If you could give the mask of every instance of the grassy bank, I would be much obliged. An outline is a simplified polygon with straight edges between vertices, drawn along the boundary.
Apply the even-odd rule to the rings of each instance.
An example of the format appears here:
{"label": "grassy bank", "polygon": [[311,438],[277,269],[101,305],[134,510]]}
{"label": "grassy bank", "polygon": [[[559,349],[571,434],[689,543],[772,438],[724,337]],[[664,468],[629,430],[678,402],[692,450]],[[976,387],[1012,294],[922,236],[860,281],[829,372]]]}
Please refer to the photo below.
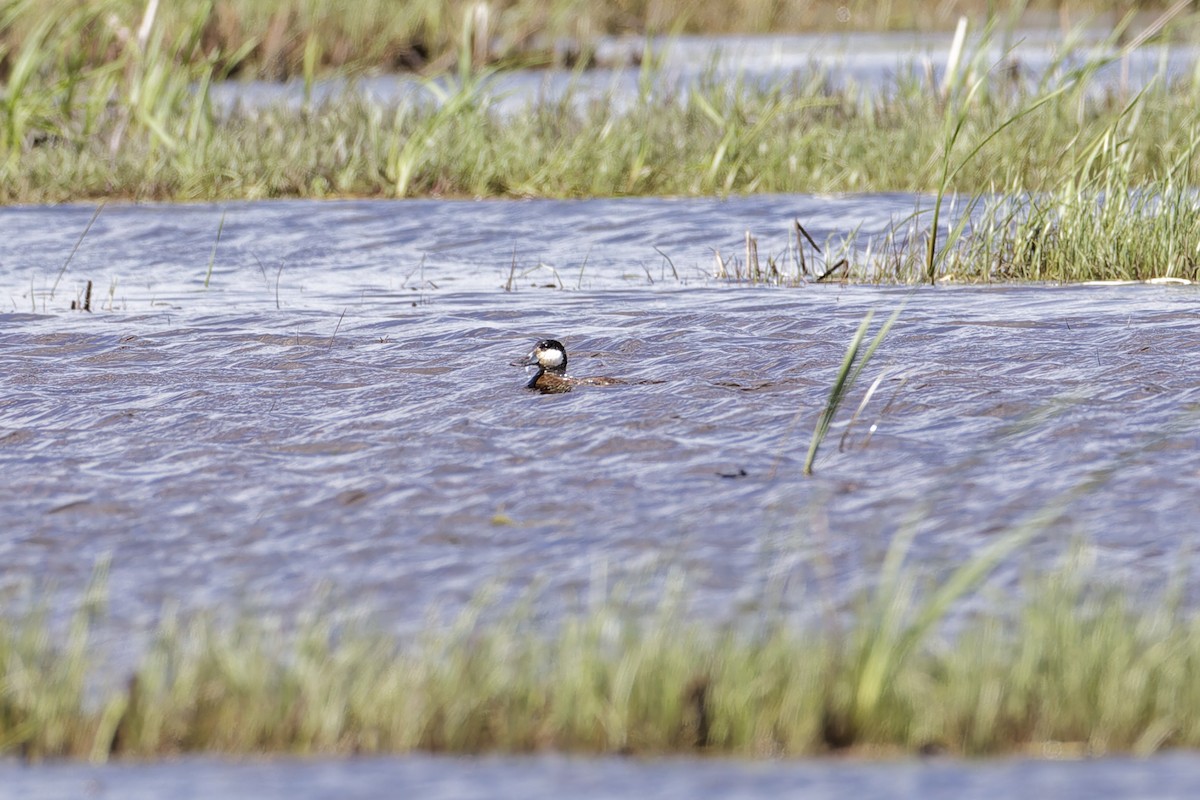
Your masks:
{"label": "grassy bank", "polygon": [[[935,191],[1040,190],[1108,165],[1100,138],[1120,157],[1129,183],[1144,184],[1194,155],[1200,78],[1169,82],[1164,73],[1142,94],[1096,89],[1094,73],[1123,54],[1094,58],[1068,48],[1043,80],[1022,78],[1019,65],[1001,70],[984,44],[941,79],[915,74],[888,88],[832,87],[820,73],[767,86],[714,77],[686,87],[674,86],[647,63],[635,96],[565,97],[502,113],[495,74],[475,71],[469,28],[460,35],[456,76],[425,84],[417,100],[390,107],[361,100],[353,93],[323,103],[221,111],[212,103],[211,84],[229,74],[204,47],[206,15],[198,12],[178,31],[158,20],[138,31],[115,28],[103,5],[54,6],[35,17],[38,25],[4,55],[8,73],[0,102],[0,202],[40,202],[103,196],[184,200],[338,194],[400,196],[431,194],[537,196],[704,194],[735,192]],[[13,6],[24,20],[41,5],[23,0]],[[987,148],[970,159],[962,155],[986,140]],[[947,182],[946,161],[961,160]],[[309,53],[308,91],[316,73]],[[104,56],[96,65],[85,55],[92,50]]]}
{"label": "grassy bank", "polygon": [[[97,65],[109,59],[112,47],[136,38],[149,15],[169,39],[194,38],[195,47],[176,55],[181,64],[204,64],[219,73],[274,79],[303,75],[308,70],[435,70],[454,64],[463,28],[469,29],[476,63],[543,64],[589,58],[598,35],[686,33],[744,33],[952,28],[960,14],[982,20],[992,15],[1019,20],[1021,4],[1037,24],[1074,24],[1092,20],[1105,27],[1134,12],[1149,20],[1167,4],[1153,0],[1037,0],[1024,4],[997,3],[992,0],[954,0],[933,4],[919,0],[893,0],[887,3],[823,0],[781,4],[773,0],[718,0],[701,4],[676,0],[628,0],[618,3],[595,3],[582,0],[378,0],[315,2],[308,0],[190,0],[157,4],[143,0],[104,0],[90,3],[96,18],[73,57]],[[37,36],[41,21],[64,5],[50,0],[9,0],[0,6],[0,76],[9,74],[16,54]]]}
{"label": "grassy bank", "polygon": [[[827,280],[876,283],[983,283],[1040,282],[1065,283],[1102,281],[1183,283],[1200,281],[1200,202],[1192,189],[1178,178],[1156,182],[1138,192],[1129,192],[1123,183],[1114,187],[1102,176],[1031,196],[957,199],[952,215],[943,212],[938,238],[931,235],[936,199],[921,198],[911,214],[881,236],[866,237],[852,230],[813,246],[801,230],[759,238],[749,234],[746,252],[716,257],[710,274],[738,284],[796,286]],[[786,225],[773,219],[765,227],[777,231]]]}
{"label": "grassy bank", "polygon": [[390,106],[365,101],[353,93],[323,103],[221,111],[213,105],[211,63],[179,66],[194,54],[203,33],[198,27],[173,38],[155,26],[143,45],[109,41],[110,60],[98,68],[74,57],[69,45],[101,23],[91,10],[69,9],[44,17],[42,30],[16,56],[0,107],[0,202],[52,202],[104,197],[169,200],[346,196],[540,196],[695,195],[766,192],[1039,192],[1103,175],[1105,183],[1132,188],[1171,178],[1191,178],[1200,124],[1200,79],[1168,82],[1164,74],[1139,95],[1097,89],[1094,74],[1108,62],[1068,52],[1050,78],[1037,83],[995,66],[985,48],[967,56],[945,80],[914,76],[885,89],[850,86],[833,89],[822,74],[765,85],[714,77],[687,87],[672,86],[648,64],[635,96],[565,97],[503,112],[496,75],[472,71],[467,41],[458,74],[418,88],[416,100]]}
{"label": "grassy bank", "polygon": [[1027,582],[1014,605],[1011,586],[985,606],[1009,609],[973,616],[949,639],[934,624],[974,576],[955,575],[913,602],[913,577],[887,573],[880,590],[841,623],[800,629],[781,619],[725,631],[685,620],[669,610],[645,618],[608,607],[568,619],[551,632],[518,615],[481,624],[469,613],[455,626],[403,641],[307,623],[297,635],[260,622],[226,627],[201,620],[169,622],[126,684],[109,692],[94,692],[103,657],[87,645],[87,623],[79,622],[68,642],[55,644],[36,618],[0,627],[0,750],[32,758],[149,758],[193,752],[336,754],[434,752],[712,753],[752,757],[820,755],[838,751],[896,754],[941,751],[954,754],[1151,752],[1161,748],[1200,748],[1200,689],[1193,677],[1200,657],[1200,620],[1172,605],[1133,606],[1118,593],[1097,592],[1076,567]]}

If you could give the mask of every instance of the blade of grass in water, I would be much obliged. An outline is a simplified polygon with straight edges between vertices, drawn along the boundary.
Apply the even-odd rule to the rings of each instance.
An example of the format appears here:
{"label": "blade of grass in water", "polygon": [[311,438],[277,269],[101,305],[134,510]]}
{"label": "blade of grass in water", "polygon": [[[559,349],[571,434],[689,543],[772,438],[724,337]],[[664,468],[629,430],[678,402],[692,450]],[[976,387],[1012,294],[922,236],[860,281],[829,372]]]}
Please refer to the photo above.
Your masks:
{"label": "blade of grass in water", "polygon": [[105,202],[101,201],[98,205],[65,261],[60,269],[50,292],[50,298],[53,299],[54,294],[61,279],[82,243],[82,242],[105,206]]}
{"label": "blade of grass in water", "polygon": [[818,450],[825,438],[834,417],[848,394],[903,310],[901,307],[895,311],[880,328],[864,351],[863,343],[874,315],[873,311],[869,312],[861,322],[848,347],[832,386],[827,401],[817,421],[810,443],[803,469],[804,475],[811,475]]}
{"label": "blade of grass in water", "polygon": [[209,288],[210,279],[215,265],[215,260],[225,221],[226,211],[223,209],[213,247],[211,252],[205,279],[204,284],[205,289]]}

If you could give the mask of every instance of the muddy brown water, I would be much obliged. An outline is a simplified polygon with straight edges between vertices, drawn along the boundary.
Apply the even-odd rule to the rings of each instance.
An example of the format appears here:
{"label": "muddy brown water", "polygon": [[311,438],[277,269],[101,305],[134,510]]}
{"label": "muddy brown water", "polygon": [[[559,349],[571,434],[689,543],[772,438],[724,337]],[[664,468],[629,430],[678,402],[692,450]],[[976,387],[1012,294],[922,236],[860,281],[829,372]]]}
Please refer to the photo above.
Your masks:
{"label": "muddy brown water", "polygon": [[[458,609],[486,585],[514,597],[535,586],[549,609],[575,608],[623,586],[652,601],[670,586],[682,586],[695,613],[727,620],[779,599],[802,611],[814,594],[846,601],[873,581],[881,552],[901,525],[915,519],[914,565],[937,573],[961,562],[1034,514],[1061,511],[1000,575],[1050,564],[1083,541],[1105,580],[1150,588],[1189,566],[1199,517],[1200,293],[1192,286],[911,288],[856,286],[754,287],[711,278],[713,248],[736,253],[748,227],[760,236],[760,249],[782,251],[791,219],[800,216],[819,241],[860,223],[869,232],[912,210],[912,197],[780,197],[727,200],[261,203],[208,206],[112,206],[103,211],[64,271],[63,264],[94,211],[88,206],[0,210],[0,461],[0,585],[21,597],[48,585],[77,596],[100,558],[111,557],[109,624],[131,631],[148,629],[163,607],[301,610],[321,596],[336,608],[364,608],[399,627],[422,624],[429,608]],[[871,309],[881,317],[903,305],[903,314],[830,432],[811,478],[800,473],[810,434],[855,327]],[[524,373],[508,364],[546,335],[567,343],[572,374],[618,376],[631,383],[546,397],[523,389]],[[852,427],[845,423],[876,377],[880,387]],[[222,213],[226,217],[207,291],[203,286]],[[92,280],[91,312],[70,311]]]}

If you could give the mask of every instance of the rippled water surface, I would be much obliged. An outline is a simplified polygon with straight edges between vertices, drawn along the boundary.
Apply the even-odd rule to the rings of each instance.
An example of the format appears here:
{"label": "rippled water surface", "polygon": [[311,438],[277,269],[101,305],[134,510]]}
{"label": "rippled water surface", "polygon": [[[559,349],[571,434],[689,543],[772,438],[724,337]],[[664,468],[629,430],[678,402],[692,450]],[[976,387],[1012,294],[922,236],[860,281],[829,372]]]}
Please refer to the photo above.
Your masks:
{"label": "rippled water surface", "polygon": [[235,797],[337,799],[407,795],[451,800],[546,797],[603,798],[634,796],[665,800],[802,796],[806,798],[925,798],[929,800],[980,800],[1017,796],[1066,798],[1184,800],[1200,793],[1200,761],[1191,754],[1172,754],[1144,760],[1117,759],[1052,763],[1017,760],[986,762],[906,762],[867,764],[849,762],[749,763],[679,759],[645,762],[611,759],[586,760],[559,758],[458,759],[420,756],[401,759],[365,759],[342,762],[280,761],[234,764],[197,759],[168,764],[107,766],[61,765],[32,769],[0,764],[0,798],[120,798],[127,800],[170,797],[182,800]]}
{"label": "rippled water surface", "polygon": [[[656,37],[601,38],[596,45],[597,68],[582,71],[567,69],[512,70],[498,74],[484,82],[494,107],[519,112],[532,103],[570,95],[580,102],[600,97],[618,105],[638,96],[640,82],[646,77],[638,63],[648,43],[654,55],[654,91],[684,93],[701,81],[715,79],[768,86],[796,78],[804,81],[818,75],[828,87],[856,86],[882,92],[894,89],[898,79],[942,80],[953,39],[952,33],[825,33],[815,34],[742,36]],[[1055,19],[1046,21],[1050,28],[992,32],[986,43],[973,28],[963,51],[968,63],[978,54],[982,66],[1034,84],[1051,76],[1063,76],[1088,61],[1103,62],[1090,80],[1095,92],[1136,90],[1155,80],[1190,79],[1199,51],[1190,44],[1146,44],[1124,53],[1110,44],[1111,29],[1102,27],[1073,32],[1068,47]],[[405,74],[318,82],[311,90],[314,101],[340,97],[348,90],[377,102],[389,103],[431,97],[421,80]],[[282,102],[298,108],[305,101],[306,85],[299,79],[288,82],[223,82],[211,88],[217,107],[252,106]]]}
{"label": "rippled water surface", "polygon": [[[208,609],[246,604],[295,611],[321,593],[402,626],[419,623],[432,603],[453,609],[493,581],[515,594],[534,584],[561,605],[623,582],[655,590],[667,573],[683,576],[696,609],[724,618],[750,608],[780,586],[800,606],[820,562],[821,588],[847,598],[870,581],[881,549],[906,519],[919,525],[914,556],[935,569],[956,564],[1034,514],[1059,510],[1012,569],[1051,558],[1083,536],[1114,581],[1155,582],[1178,568],[1179,554],[1192,546],[1200,502],[1198,290],[1190,286],[910,288],[849,286],[754,287],[712,278],[712,248],[735,254],[748,227],[781,258],[790,220],[800,216],[818,240],[860,224],[869,232],[912,210],[912,197],[783,197],[728,200],[268,203],[213,206],[110,206],[63,267],[93,211],[89,206],[0,210],[0,452],[0,583],[20,589],[38,581],[79,591],[98,560],[110,554],[113,624],[141,630],[167,602]],[[813,478],[800,475],[810,433],[852,334],[866,312],[905,310],[826,440]],[[523,371],[508,364],[546,335],[567,343],[572,374],[617,376],[629,383],[547,397],[523,389]],[[845,422],[876,377],[880,386],[853,427]],[[92,313],[69,310],[93,281]],[[223,213],[226,217],[210,276],[209,263]]]}

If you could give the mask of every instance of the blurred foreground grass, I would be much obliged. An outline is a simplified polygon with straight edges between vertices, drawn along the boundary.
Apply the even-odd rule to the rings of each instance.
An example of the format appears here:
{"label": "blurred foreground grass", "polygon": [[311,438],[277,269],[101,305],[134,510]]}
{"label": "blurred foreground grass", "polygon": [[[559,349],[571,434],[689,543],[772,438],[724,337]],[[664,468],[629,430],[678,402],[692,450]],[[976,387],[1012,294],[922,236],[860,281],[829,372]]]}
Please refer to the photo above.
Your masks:
{"label": "blurred foreground grass", "polygon": [[[768,611],[751,625],[715,627],[683,616],[671,603],[646,616],[607,606],[553,624],[535,623],[521,611],[482,623],[476,606],[453,625],[407,639],[328,626],[315,617],[288,632],[265,620],[223,625],[204,619],[169,619],[126,683],[113,688],[102,652],[89,644],[89,608],[82,611],[66,641],[53,641],[37,614],[0,625],[0,751],[40,758],[152,758],[184,753],[339,755],[423,751],[461,753],[554,751],[653,754],[701,752],[745,757],[810,756],[848,749],[862,754],[943,751],[956,754],[1152,752],[1162,748],[1200,748],[1200,685],[1193,679],[1200,656],[1200,619],[1178,606],[1177,594],[1133,604],[1120,593],[1097,590],[1078,563],[984,597],[983,612],[954,612],[995,562],[985,558],[936,584],[885,564],[878,590],[834,624],[798,626]],[[953,635],[941,623],[954,618]]]}

